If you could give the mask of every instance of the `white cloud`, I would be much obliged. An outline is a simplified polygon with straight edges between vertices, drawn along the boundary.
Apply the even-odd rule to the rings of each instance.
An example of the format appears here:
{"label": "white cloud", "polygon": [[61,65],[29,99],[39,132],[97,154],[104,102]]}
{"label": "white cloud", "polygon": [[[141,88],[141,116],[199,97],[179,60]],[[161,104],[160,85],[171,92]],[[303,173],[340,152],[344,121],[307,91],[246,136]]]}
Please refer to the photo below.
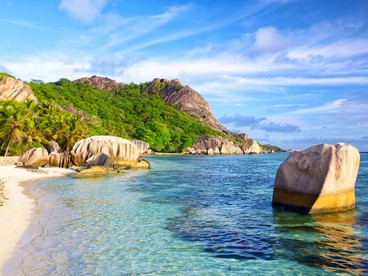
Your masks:
{"label": "white cloud", "polygon": [[338,99],[320,106],[302,109],[294,111],[289,113],[291,115],[298,115],[315,113],[319,113],[324,112],[324,113],[329,112],[337,112],[348,99]]}
{"label": "white cloud", "polygon": [[282,49],[288,45],[289,41],[289,39],[280,33],[276,28],[272,27],[266,27],[257,30],[255,36],[255,41],[254,46],[255,50],[265,52],[273,52]]}
{"label": "white cloud", "polygon": [[107,2],[107,0],[62,0],[59,6],[60,10],[65,10],[71,17],[76,19],[79,20],[84,23],[88,23],[92,21],[98,17],[101,13]]}
{"label": "white cloud", "polygon": [[7,68],[17,76],[21,76],[22,79],[28,81],[32,79],[39,79],[47,82],[52,81],[56,81],[64,77],[71,79],[75,79],[79,77],[85,76],[89,74],[88,69],[90,65],[89,64],[88,59],[84,58],[74,59],[69,58],[67,55],[57,54],[52,54],[43,54],[36,56],[30,56],[16,62],[12,61],[5,64],[6,68]]}

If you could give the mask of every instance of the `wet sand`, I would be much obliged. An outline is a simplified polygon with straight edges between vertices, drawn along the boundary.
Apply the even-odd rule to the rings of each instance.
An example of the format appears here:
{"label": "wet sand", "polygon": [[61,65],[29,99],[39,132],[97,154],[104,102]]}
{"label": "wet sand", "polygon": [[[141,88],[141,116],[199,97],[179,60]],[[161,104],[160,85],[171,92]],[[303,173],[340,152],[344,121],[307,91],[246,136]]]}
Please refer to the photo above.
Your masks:
{"label": "wet sand", "polygon": [[59,177],[76,174],[73,170],[56,168],[44,168],[36,170],[30,169],[17,168],[13,165],[8,165],[4,166],[0,166],[0,238],[1,242],[0,249],[0,275],[3,275],[2,272],[5,262],[11,258],[15,250],[18,243],[21,239],[25,231],[28,227],[31,221],[35,207],[35,203],[32,199],[25,195],[24,188],[21,183],[44,178]]}

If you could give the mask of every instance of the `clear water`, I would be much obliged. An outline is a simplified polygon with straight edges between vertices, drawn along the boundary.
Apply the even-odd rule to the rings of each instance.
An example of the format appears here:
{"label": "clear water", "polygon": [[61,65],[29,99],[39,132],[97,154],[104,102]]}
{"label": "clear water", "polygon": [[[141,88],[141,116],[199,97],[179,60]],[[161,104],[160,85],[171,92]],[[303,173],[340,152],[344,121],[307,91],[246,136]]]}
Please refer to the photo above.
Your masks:
{"label": "clear water", "polygon": [[114,177],[91,179],[76,179],[68,178],[35,182],[28,186],[29,191],[37,200],[37,214],[16,252],[16,256],[6,264],[5,271],[10,275],[205,275],[303,275],[368,274],[368,154],[363,153],[359,175],[356,186],[357,206],[356,210],[330,215],[319,215],[307,216],[275,210],[271,206],[274,175],[279,165],[286,158],[287,154],[228,156],[152,156],[148,158],[152,163],[153,170],[134,172]]}

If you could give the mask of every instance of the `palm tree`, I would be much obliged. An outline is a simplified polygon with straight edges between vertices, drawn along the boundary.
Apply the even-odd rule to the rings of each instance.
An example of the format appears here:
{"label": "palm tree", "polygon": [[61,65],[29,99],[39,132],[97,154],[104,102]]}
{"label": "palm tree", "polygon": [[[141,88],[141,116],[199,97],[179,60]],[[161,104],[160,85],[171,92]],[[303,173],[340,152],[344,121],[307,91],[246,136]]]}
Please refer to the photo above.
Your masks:
{"label": "palm tree", "polygon": [[27,135],[26,134],[27,128],[27,124],[32,120],[33,108],[32,103],[28,102],[20,103],[13,101],[5,101],[0,103],[0,138],[3,147],[6,145],[5,153],[4,156],[7,156],[10,148],[13,144],[17,143],[21,143]]}

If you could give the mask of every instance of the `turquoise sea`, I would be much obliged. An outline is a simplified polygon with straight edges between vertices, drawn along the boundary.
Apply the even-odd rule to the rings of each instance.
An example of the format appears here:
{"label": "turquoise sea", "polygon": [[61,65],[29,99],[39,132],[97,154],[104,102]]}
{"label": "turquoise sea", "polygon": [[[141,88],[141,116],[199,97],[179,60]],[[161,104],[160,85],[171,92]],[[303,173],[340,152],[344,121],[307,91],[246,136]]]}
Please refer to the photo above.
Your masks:
{"label": "turquoise sea", "polygon": [[357,206],[355,210],[336,214],[307,216],[285,211],[274,210],[271,205],[274,178],[278,167],[288,154],[225,156],[149,156],[153,169],[146,171],[137,171],[122,175],[107,178],[85,179],[65,178],[34,182],[26,186],[29,194],[37,200],[36,216],[20,244],[15,255],[5,266],[5,275],[249,275],[368,275],[368,153],[362,153],[360,171],[356,186]]}

